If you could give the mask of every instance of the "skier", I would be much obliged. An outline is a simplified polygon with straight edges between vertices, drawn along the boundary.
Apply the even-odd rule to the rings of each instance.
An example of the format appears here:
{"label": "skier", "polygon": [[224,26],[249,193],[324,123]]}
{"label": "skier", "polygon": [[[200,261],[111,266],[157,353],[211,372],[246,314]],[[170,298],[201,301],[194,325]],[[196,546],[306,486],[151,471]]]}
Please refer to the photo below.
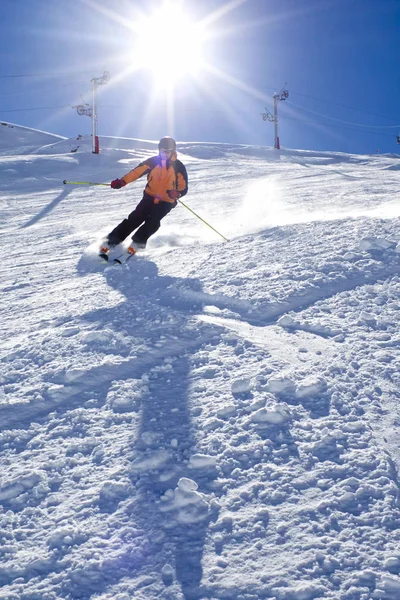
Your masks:
{"label": "skier", "polygon": [[147,241],[160,227],[160,222],[177,204],[177,200],[188,192],[188,181],[186,169],[182,162],[177,159],[176,143],[173,138],[166,136],[161,139],[158,145],[159,154],[144,161],[121,178],[112,181],[110,186],[114,189],[119,189],[147,174],[147,183],[143,193],[143,197],[132,213],[108,234],[107,237],[101,245],[99,254],[106,260],[108,259],[107,253],[115,246],[125,240],[128,235],[135,231],[127,253],[134,254],[138,248],[145,248]]}

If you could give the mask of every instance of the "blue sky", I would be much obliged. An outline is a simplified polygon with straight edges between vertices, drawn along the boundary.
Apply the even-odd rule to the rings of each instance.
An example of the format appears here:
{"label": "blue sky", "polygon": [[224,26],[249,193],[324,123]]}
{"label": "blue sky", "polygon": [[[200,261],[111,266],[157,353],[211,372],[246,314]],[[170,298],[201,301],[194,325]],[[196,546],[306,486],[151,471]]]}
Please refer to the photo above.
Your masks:
{"label": "blue sky", "polygon": [[156,63],[169,81],[180,71],[190,47],[178,20],[159,33],[150,28],[139,63],[135,42],[143,29],[139,24],[145,14],[153,25],[164,0],[113,0],[15,0],[3,3],[0,27],[1,64],[0,73],[0,116],[2,120],[69,136],[91,133],[91,120],[79,115],[70,106],[91,101],[90,80],[108,70],[111,75],[110,83],[99,88],[99,134],[156,139],[167,133],[181,140],[273,145],[274,124],[262,120],[261,113],[273,110],[273,94],[286,86],[289,98],[279,103],[279,134],[282,147],[362,153],[400,152],[395,136],[400,135],[400,35],[400,0],[318,0],[312,1],[286,0],[181,1],[180,14],[186,12],[194,22],[204,24],[203,60],[208,67],[184,75],[169,89],[157,84],[151,67]]}

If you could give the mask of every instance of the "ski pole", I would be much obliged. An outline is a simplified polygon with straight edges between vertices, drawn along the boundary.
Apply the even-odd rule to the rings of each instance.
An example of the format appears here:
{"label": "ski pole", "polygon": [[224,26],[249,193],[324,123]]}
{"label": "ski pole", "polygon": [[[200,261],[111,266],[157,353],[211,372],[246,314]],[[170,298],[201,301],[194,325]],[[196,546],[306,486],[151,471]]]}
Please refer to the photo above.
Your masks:
{"label": "ski pole", "polygon": [[178,201],[181,204],[199,219],[206,225],[210,228],[216,233],[220,236],[226,241],[229,241],[226,237],[219,232],[190,208],[182,201],[179,198]]}
{"label": "ski pole", "polygon": [[110,185],[111,184],[93,182],[83,181],[69,181],[65,180],[64,179],[63,184],[80,185],[92,185],[105,186],[109,187]]}

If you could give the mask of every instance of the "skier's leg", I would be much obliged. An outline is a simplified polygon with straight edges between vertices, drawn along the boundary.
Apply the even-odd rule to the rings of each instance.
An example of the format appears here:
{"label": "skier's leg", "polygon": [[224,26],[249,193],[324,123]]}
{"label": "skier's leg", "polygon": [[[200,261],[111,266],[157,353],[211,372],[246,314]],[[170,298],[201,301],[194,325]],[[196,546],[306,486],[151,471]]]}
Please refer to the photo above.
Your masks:
{"label": "skier's leg", "polygon": [[142,226],[137,230],[132,238],[133,242],[145,245],[150,236],[152,236],[160,227],[160,223],[161,219],[165,217],[171,210],[174,206],[173,204],[165,202],[161,202],[155,206],[151,214],[146,218]]}
{"label": "skier's leg", "polygon": [[156,219],[152,218],[145,221],[145,222],[136,232],[132,238],[132,241],[145,246],[149,237],[155,233],[159,229],[160,225],[160,219]]}
{"label": "skier's leg", "polygon": [[146,198],[143,198],[134,210],[129,215],[126,219],[125,219],[110,232],[107,237],[109,244],[116,245],[120,243],[126,239],[126,237],[142,224],[145,220],[149,213],[149,204]]}

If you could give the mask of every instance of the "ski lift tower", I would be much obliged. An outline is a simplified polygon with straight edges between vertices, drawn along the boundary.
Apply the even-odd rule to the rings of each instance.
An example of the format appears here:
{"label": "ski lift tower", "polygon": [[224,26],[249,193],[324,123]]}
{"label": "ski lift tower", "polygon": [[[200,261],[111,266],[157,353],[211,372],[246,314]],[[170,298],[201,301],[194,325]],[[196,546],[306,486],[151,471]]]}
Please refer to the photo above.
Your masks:
{"label": "ski lift tower", "polygon": [[78,115],[83,116],[89,116],[92,120],[92,153],[99,154],[99,139],[97,133],[97,102],[96,93],[98,85],[102,85],[107,84],[110,78],[110,75],[108,71],[104,71],[103,76],[99,78],[94,78],[91,80],[92,86],[92,106],[90,107],[88,103],[83,100],[83,104],[72,106],[72,108],[76,108]]}
{"label": "ski lift tower", "polygon": [[264,121],[269,121],[274,123],[274,148],[280,150],[280,142],[278,132],[278,102],[288,99],[289,93],[284,87],[279,93],[275,93],[273,97],[274,101],[274,114],[273,116],[267,108],[265,108],[266,112],[261,114]]}
{"label": "ski lift tower", "polygon": [[92,86],[92,153],[99,154],[99,139],[97,133],[97,119],[98,121],[97,112],[97,99],[96,95],[97,87],[101,85],[105,85],[109,81],[110,77],[110,73],[108,71],[104,71],[102,77],[98,78],[94,78],[91,80]]}

